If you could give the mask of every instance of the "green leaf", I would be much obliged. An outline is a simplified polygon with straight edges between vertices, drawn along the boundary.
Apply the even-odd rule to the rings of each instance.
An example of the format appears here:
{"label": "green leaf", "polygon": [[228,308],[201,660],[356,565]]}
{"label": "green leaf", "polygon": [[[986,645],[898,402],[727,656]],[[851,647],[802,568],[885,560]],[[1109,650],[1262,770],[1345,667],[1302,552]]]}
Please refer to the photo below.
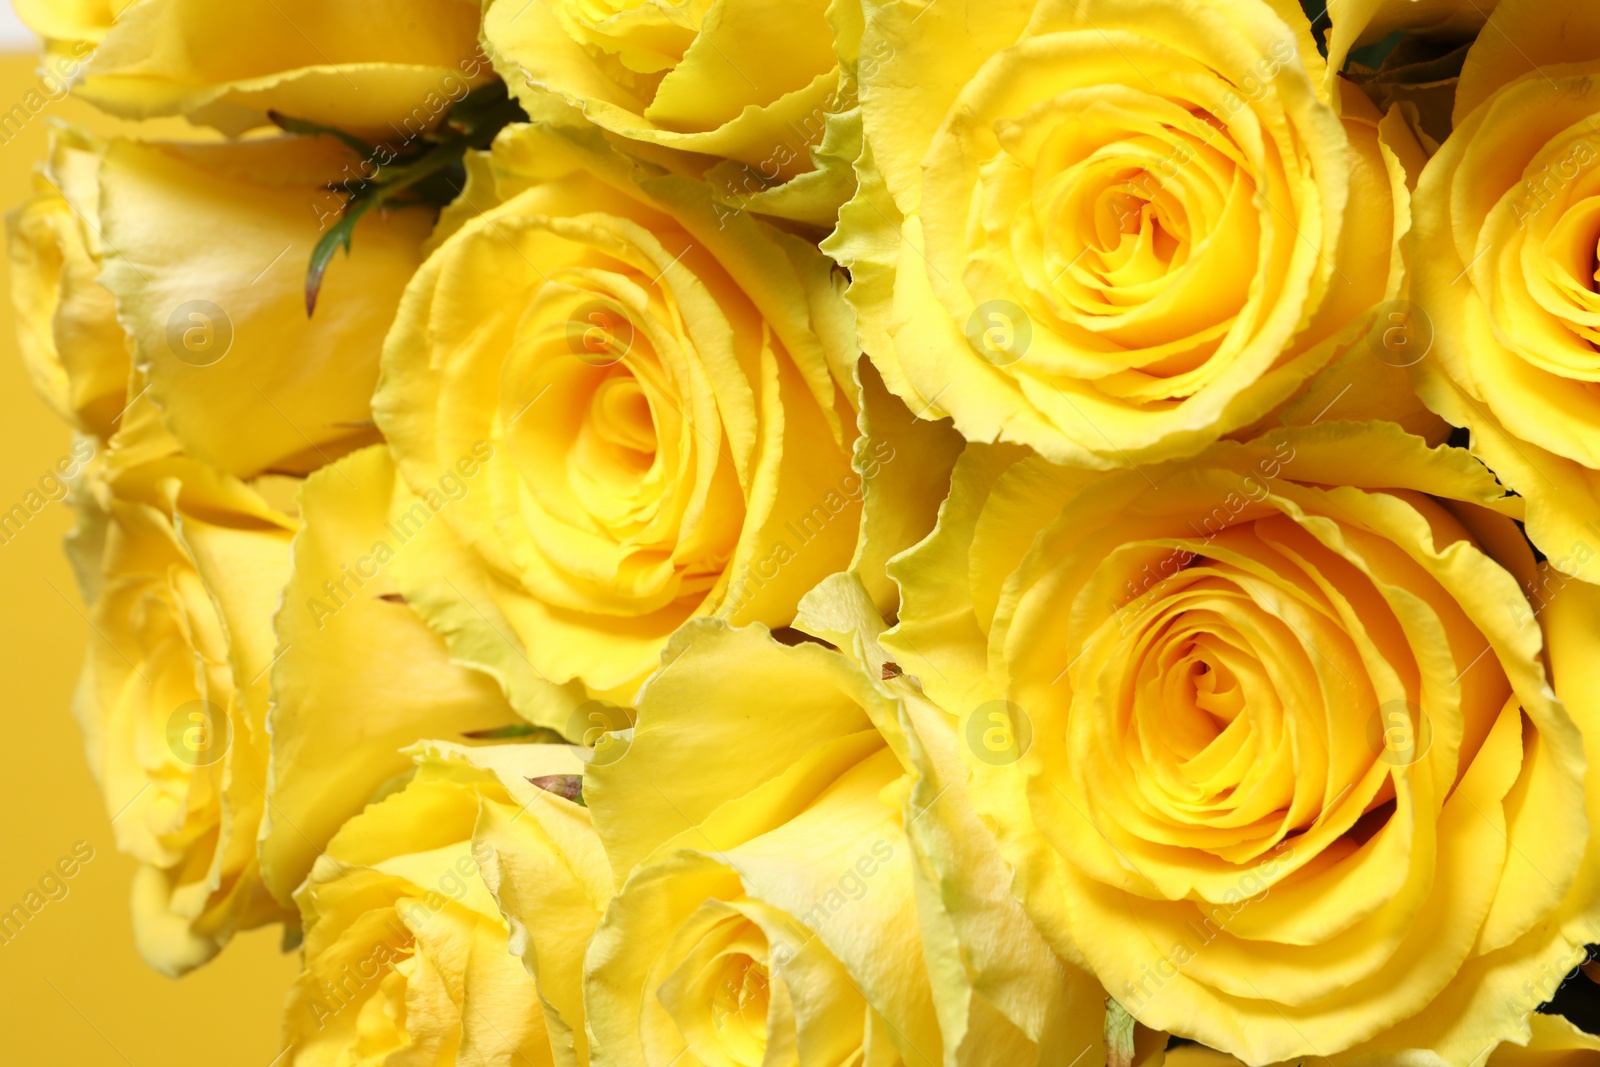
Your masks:
{"label": "green leaf", "polygon": [[[377,166],[379,148],[351,134],[317,123],[269,111],[270,118],[283,130],[298,135],[335,137],[373,166],[373,175],[346,189],[348,197],[338,223],[322,236],[313,250],[307,273],[305,290],[308,319],[314,315],[325,276],[340,246],[349,255],[357,222],[375,207],[390,205],[399,208],[421,207],[436,211],[455,200],[465,181],[464,161],[467,151],[486,149],[505,126],[528,118],[502,82],[497,80],[470,92],[446,112],[439,128],[426,135],[417,145],[386,152],[390,162]],[[341,185],[328,186],[337,192]]]}
{"label": "green leaf", "polygon": [[318,242],[313,251],[305,283],[305,298],[308,319],[313,317],[325,273],[339,247],[342,246],[349,255],[355,224],[376,202],[375,198],[363,198],[355,197],[347,204],[338,223],[331,227]]}
{"label": "green leaf", "polygon": [[284,115],[274,110],[268,110],[268,117],[275,125],[289,133],[310,136],[330,136],[339,140],[364,157],[369,157],[376,153],[376,147],[353,135],[337,129],[306,120],[299,119]]}

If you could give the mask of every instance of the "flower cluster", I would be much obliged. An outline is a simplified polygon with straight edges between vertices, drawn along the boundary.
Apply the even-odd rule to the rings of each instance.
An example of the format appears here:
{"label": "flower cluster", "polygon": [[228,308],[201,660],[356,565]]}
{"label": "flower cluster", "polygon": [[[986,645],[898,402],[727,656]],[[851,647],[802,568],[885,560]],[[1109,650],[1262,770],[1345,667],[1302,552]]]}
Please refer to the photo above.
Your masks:
{"label": "flower cluster", "polygon": [[8,230],[23,357],[36,388],[76,435],[44,494],[77,507],[70,551],[94,629],[75,708],[120,848],[140,863],[131,891],[139,952],[172,976],[205,964],[240,930],[280,923],[304,964],[286,1002],[282,1064],[579,1067],[1131,1067],[1135,1064],[1548,1065],[1600,1059],[1600,1043],[1551,1007],[1600,935],[1600,7],[1569,0],[1145,0],[15,0],[76,95],[123,119],[188,118],[192,138],[150,141],[61,126]]}

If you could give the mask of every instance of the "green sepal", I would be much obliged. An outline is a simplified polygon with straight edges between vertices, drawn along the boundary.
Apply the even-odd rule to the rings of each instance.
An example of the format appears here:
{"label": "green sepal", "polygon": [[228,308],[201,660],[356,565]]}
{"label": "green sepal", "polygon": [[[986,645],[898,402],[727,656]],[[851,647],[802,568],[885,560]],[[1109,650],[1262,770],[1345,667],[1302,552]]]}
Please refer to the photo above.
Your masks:
{"label": "green sepal", "polygon": [[374,165],[372,177],[359,181],[352,190],[347,182],[328,186],[335,191],[344,188],[348,196],[339,220],[315,245],[308,268],[305,290],[308,319],[314,315],[322,283],[339,247],[350,253],[356,224],[373,208],[387,205],[401,208],[422,207],[437,211],[457,198],[465,182],[465,158],[467,151],[487,149],[504,127],[528,118],[502,82],[496,81],[469,92],[446,112],[439,128],[421,138],[417,144],[392,151],[335,128],[273,112],[268,114],[281,129],[298,135],[335,137],[372,164],[380,154],[391,155],[390,162]]}
{"label": "green sepal", "polygon": [[502,727],[464,732],[462,736],[472,740],[491,741],[533,739],[536,743],[565,744],[570,743],[561,734],[549,728],[525,723],[520,723]]}
{"label": "green sepal", "polygon": [[1106,1001],[1106,1012],[1103,1030],[1106,1052],[1107,1067],[1132,1067],[1135,1053],[1135,1031],[1136,1021],[1118,1001],[1108,997]]}

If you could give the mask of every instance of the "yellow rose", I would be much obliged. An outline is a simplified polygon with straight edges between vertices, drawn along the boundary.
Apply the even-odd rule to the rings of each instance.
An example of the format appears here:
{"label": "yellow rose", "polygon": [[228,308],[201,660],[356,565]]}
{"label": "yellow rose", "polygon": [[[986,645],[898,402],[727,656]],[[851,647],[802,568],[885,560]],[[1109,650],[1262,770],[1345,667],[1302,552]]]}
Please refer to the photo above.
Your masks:
{"label": "yellow rose", "polygon": [[1526,1046],[1502,1045],[1489,1059],[1485,1067],[1579,1067],[1596,1062],[1598,1057],[1594,1054],[1600,1051],[1600,1038],[1581,1031],[1562,1017],[1536,1014],[1531,1021],[1532,1037]]}
{"label": "yellow rose", "polygon": [[366,216],[356,230],[352,255],[338,257],[329,271],[316,317],[307,319],[304,282],[311,251],[344,202],[326,187],[350,172],[352,153],[331,139],[283,137],[227,144],[165,144],[115,140],[106,144],[99,174],[104,270],[99,279],[116,297],[120,319],[132,336],[137,361],[148,375],[149,396],[186,453],[241,478],[269,470],[304,473],[375,439],[370,408],[382,339],[433,223],[427,211],[406,209]]}
{"label": "yellow rose", "polygon": [[[510,929],[509,947],[537,982],[555,1064],[584,1066],[590,1062],[588,1031],[585,1024],[583,986],[585,952],[601,916],[614,891],[614,875],[586,808],[563,799],[534,795],[522,797],[522,817],[499,804],[482,804],[474,837],[475,857]],[[533,772],[522,780],[536,779],[560,797],[566,784],[577,781],[578,766],[569,761],[527,768]]]}
{"label": "yellow rose", "polygon": [[[42,38],[46,71],[44,84],[54,92],[64,93],[78,78],[95,47],[121,15],[136,0],[13,0],[13,6],[19,19]],[[53,83],[48,79],[51,73],[59,80]]]}
{"label": "yellow rose", "polygon": [[[995,897],[989,916],[1006,924],[967,956],[949,929],[945,902],[1001,866],[991,844],[972,872],[947,879],[921,865],[911,838],[931,802],[967,812],[962,792],[929,787],[906,769],[912,742],[902,727],[901,697],[913,693],[877,682],[859,661],[814,644],[782,647],[759,627],[736,629],[706,619],[684,628],[641,697],[636,728],[599,746],[584,778],[584,793],[620,884],[588,949],[585,997],[596,1062],[613,1067],[666,1067],[670,1064],[1013,1064],[1097,1062],[1104,1002],[1097,985],[1056,958],[1009,898]],[[841,627],[870,617],[870,603],[857,583],[854,598],[838,598]],[[751,693],[762,693],[759,715],[751,716]]]}
{"label": "yellow rose", "polygon": [[1479,32],[1498,0],[1329,0],[1326,10],[1332,25],[1328,35],[1328,64],[1331,72],[1342,70],[1351,49],[1377,43],[1395,31],[1446,38],[1467,37]]}
{"label": "yellow rose", "polygon": [[[1416,151],[1397,116],[1384,123],[1341,85],[1345,121],[1319,92],[1324,69],[1297,4],[1243,0],[1198,5],[1180,0],[1023,0],[914,4],[870,2],[861,50],[891,53],[860,81],[867,148],[857,165],[860,188],[825,247],[849,269],[864,345],[892,390],[929,418],[949,413],[968,440],[1024,442],[1055,461],[1106,468],[1185,455],[1261,419],[1361,338],[1370,308],[1399,294],[1403,266],[1393,244],[1407,222],[1403,155]],[[1374,376],[1387,369],[1366,352]]]}
{"label": "yellow rose", "polygon": [[[1567,1020],[1558,1016],[1535,1014],[1529,1019],[1532,1035],[1526,1045],[1502,1044],[1490,1054],[1483,1067],[1581,1067],[1598,1061],[1592,1053],[1600,1052],[1600,1039],[1581,1031]],[[1185,1046],[1167,1051],[1164,1067],[1241,1067],[1239,1060],[1226,1054],[1196,1046]]]}
{"label": "yellow rose", "polygon": [[13,7],[24,24],[49,41],[79,41],[98,42],[135,0],[14,0]]}
{"label": "yellow rose", "polygon": [[56,412],[82,432],[92,435],[104,475],[181,451],[151,397],[147,369],[131,363],[132,340],[119,319],[114,295],[100,283],[106,250],[100,206],[102,162],[110,143],[77,128],[63,125],[53,130],[49,160],[36,172],[33,196],[8,216],[12,303],[17,316],[19,348],[33,385]]}
{"label": "yellow rose", "polygon": [[1090,970],[1141,1023],[1227,1051],[1254,1065],[1302,1057],[1386,1058],[1414,1048],[1466,1063],[1503,1040],[1526,1040],[1529,1016],[1600,936],[1600,854],[1590,833],[1600,796],[1585,772],[1600,754],[1600,708],[1594,638],[1600,591],[1536,564],[1514,521],[1520,508],[1463,449],[1433,449],[1389,423],[1335,423],[1216,446],[1195,459],[1107,475],[1056,468],[1011,446],[972,446],[960,464],[936,533],[891,568],[905,593],[900,626],[882,642],[942,707],[960,715],[975,801],[1016,870],[1015,891],[1055,949]]}
{"label": "yellow rose", "polygon": [[[1033,1061],[1027,1050],[1012,1050],[1015,1055],[993,1054],[990,1046],[1010,1029],[995,1029],[995,1012],[1036,1044],[1039,1064],[1073,1062],[1101,1044],[1108,1002],[1098,982],[1057,956],[1010,891],[1012,873],[972,801],[970,775],[962,758],[961,720],[933,704],[878,642],[887,627],[857,575],[828,578],[805,598],[796,628],[835,645],[867,670],[900,705],[897,720],[877,716],[878,727],[909,769],[904,812],[906,837],[916,857],[917,905],[944,1034],[966,1034],[959,1059],[975,1058],[975,1063]],[[1167,1036],[1136,1025],[1132,1065],[1158,1064]]]}
{"label": "yellow rose", "polygon": [[1594,7],[1505,0],[1471,51],[1458,89],[1455,131],[1424,171],[1418,187],[1411,257],[1414,263],[1413,299],[1431,320],[1435,336],[1431,356],[1416,365],[1417,388],[1428,405],[1449,421],[1472,430],[1472,446],[1507,487],[1526,498],[1529,535],[1560,571],[1600,582],[1600,560],[1595,523],[1600,521],[1600,403],[1593,392],[1600,375],[1594,352],[1600,321],[1593,247],[1600,232],[1592,200],[1600,178],[1600,98],[1593,78],[1600,69],[1600,15]]}
{"label": "yellow rose", "polygon": [[94,633],[75,703],[93,772],[101,786],[119,847],[141,863],[133,888],[134,932],[140,952],[154,968],[173,976],[209,960],[237,930],[277,920],[284,912],[263,889],[257,872],[256,843],[267,770],[267,671],[275,654],[271,620],[286,579],[295,520],[262,495],[284,496],[280,478],[251,486],[176,455],[118,472],[110,482],[91,481],[82,495],[79,527],[73,537],[74,561],[92,598],[91,620]]}
{"label": "yellow rose", "polygon": [[597,130],[534,125],[508,130],[495,147],[499,203],[452,234],[425,263],[408,289],[386,344],[382,380],[372,406],[406,483],[422,501],[394,520],[403,529],[425,524],[432,544],[396,564],[405,597],[448,639],[455,658],[497,676],[521,715],[560,731],[586,697],[628,703],[679,624],[701,614],[787,626],[801,595],[821,578],[848,565],[856,540],[863,483],[852,465],[854,333],[828,264],[812,246],[744,215],[719,227],[703,184],[643,167],[612,151]]}
{"label": "yellow rose", "polygon": [[317,0],[246,0],[221,7],[202,0],[20,0],[18,14],[47,40],[48,50],[74,66],[74,92],[112,114],[131,119],[180,114],[233,135],[266,123],[269,110],[345,129],[389,135],[403,125],[407,138],[433,128],[449,103],[493,75],[478,46],[479,6],[471,0],[381,0],[377,3],[321,2]]}
{"label": "yellow rose", "polygon": [[508,947],[508,928],[488,884],[493,848],[474,848],[474,829],[487,826],[494,835],[514,834],[527,862],[540,862],[550,925],[561,928],[579,908],[598,915],[586,892],[606,893],[610,875],[583,808],[529,783],[527,779],[579,770],[582,765],[572,749],[557,745],[517,745],[470,750],[442,742],[416,746],[417,772],[403,788],[350,820],[335,836],[296,895],[305,926],[304,970],[291,989],[286,1006],[284,1063],[300,1067],[348,1067],[386,1063],[462,1064],[543,1067],[572,1061],[559,1052],[540,985]]}
{"label": "yellow rose", "polygon": [[[403,749],[429,737],[460,739],[466,734],[510,726],[518,721],[491,677],[452,664],[442,640],[403,602],[392,565],[397,554],[418,552],[422,543],[388,526],[397,491],[394,464],[383,446],[372,446],[315,473],[305,481],[298,502],[302,526],[293,546],[293,569],[274,623],[280,652],[271,675],[272,708],[269,714],[272,760],[260,846],[262,878],[269,890],[287,905],[319,853],[346,820],[358,814],[384,785],[413,766]],[[414,499],[401,486],[400,499],[407,508]]]}
{"label": "yellow rose", "polygon": [[63,126],[52,131],[49,161],[35,174],[32,197],[7,216],[12,303],[17,317],[21,354],[35,388],[57,414],[85,433],[109,439],[126,406],[130,363],[126,336],[118,321],[114,297],[97,281],[103,254],[98,207],[101,144],[87,134]]}
{"label": "yellow rose", "polygon": [[718,214],[744,208],[830,227],[851,189],[850,161],[859,149],[859,123],[854,116],[854,48],[860,32],[860,10],[845,0],[797,0],[777,5],[744,0],[493,0],[485,5],[484,34],[502,76],[518,95],[531,99],[548,90],[579,109],[596,125],[635,141],[729,161],[711,175],[726,204]]}

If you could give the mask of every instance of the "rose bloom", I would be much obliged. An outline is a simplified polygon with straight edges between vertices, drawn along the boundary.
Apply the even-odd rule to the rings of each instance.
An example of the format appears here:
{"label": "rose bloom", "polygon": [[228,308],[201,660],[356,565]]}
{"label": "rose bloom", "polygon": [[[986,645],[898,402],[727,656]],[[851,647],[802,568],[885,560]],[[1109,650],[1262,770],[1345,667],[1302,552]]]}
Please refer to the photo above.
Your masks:
{"label": "rose bloom", "polygon": [[850,467],[855,432],[853,331],[829,265],[812,246],[744,215],[719,226],[703,184],[635,164],[592,129],[536,124],[509,130],[494,147],[492,189],[468,191],[474,204],[497,203],[450,235],[414,277],[388,338],[374,412],[408,486],[424,503],[395,519],[404,530],[426,525],[429,548],[397,562],[405,596],[448,640],[456,658],[496,675],[523,716],[562,731],[587,697],[629,703],[678,625],[700,614],[787,626],[801,595],[824,576],[848,566],[856,541],[863,481]]}
{"label": "rose bloom", "polygon": [[416,773],[395,792],[364,810],[339,830],[296,895],[305,927],[304,970],[291,989],[286,1006],[284,1063],[300,1067],[330,1067],[403,1062],[541,1067],[571,1062],[572,1034],[522,961],[508,950],[509,931],[490,885],[493,847],[474,848],[474,830],[484,828],[502,844],[511,833],[527,863],[542,862],[545,935],[585,940],[609,891],[610,872],[583,807],[531,785],[527,779],[582,769],[574,750],[558,745],[513,745],[471,750],[446,743],[427,743],[415,747]]}
{"label": "rose bloom", "polygon": [[115,297],[120,320],[131,335],[136,361],[148,377],[149,397],[187,454],[244,478],[269,470],[307,473],[376,438],[370,407],[384,331],[421,256],[433,219],[422,209],[369,214],[356,230],[352,255],[339,257],[329,270],[317,314],[308,320],[304,298],[307,262],[322,232],[318,216],[335,217],[344,200],[326,187],[345,178],[353,154],[335,140],[319,137],[275,137],[224,144],[150,143],[119,139],[106,142],[100,152],[98,219],[103,237],[101,282]]}
{"label": "rose bloom", "polygon": [[[810,647],[787,652],[759,631],[703,630],[696,625],[678,639],[688,644],[647,691],[627,753],[589,771],[585,791],[615,870],[631,873],[597,929],[586,969],[590,1027],[606,1061],[633,1067],[665,1067],[684,1056],[700,1063],[878,1062],[929,1065],[940,1062],[940,1035],[920,951],[909,861],[897,811],[877,798],[901,776],[900,766],[849,689],[861,687],[845,658]],[[749,731],[739,696],[755,679],[782,703],[762,708],[779,729]],[[739,758],[705,762],[712,752],[734,752]]]}
{"label": "rose bloom", "polygon": [[1214,447],[1194,459],[1101,476],[1052,466],[1011,446],[972,446],[960,464],[936,533],[891,568],[906,596],[899,627],[882,641],[939,705],[961,718],[974,800],[1016,871],[1014,889],[1056,951],[1088,968],[1137,1020],[1259,1064],[1317,1056],[1386,1063],[1408,1048],[1467,1063],[1504,1041],[1526,1041],[1530,1016],[1600,936],[1600,864],[1591,830],[1600,796],[1589,777],[1600,736],[1594,621],[1600,592],[1537,563],[1515,523],[1521,508],[1464,449],[1433,448],[1389,423],[1331,423]]}
{"label": "rose bloom", "polygon": [[[474,854],[509,930],[509,950],[536,982],[555,1064],[591,1063],[584,1005],[583,974],[585,953],[600,917],[614,892],[613,872],[585,805],[567,798],[588,754],[557,746],[522,746],[474,752],[470,759],[485,760],[503,753],[501,765],[521,772],[508,783],[518,801],[518,810],[496,803],[481,804],[474,832]],[[521,788],[531,784],[546,793]]]}
{"label": "rose bloom", "polygon": [[[1089,975],[1059,960],[998,880],[1006,870],[991,837],[982,831],[963,784],[947,774],[955,748],[954,727],[905,680],[893,680],[874,638],[884,626],[859,578],[837,575],[807,599],[799,625],[843,649],[781,645],[759,627],[730,628],[716,620],[685,626],[639,702],[637,727],[598,746],[583,787],[619,885],[590,943],[584,989],[596,1061],[623,1067],[664,1067],[668,1064],[1056,1064],[1101,1051],[1106,996]],[[1140,1030],[1135,1063],[1157,1055],[1166,1037]],[[749,692],[765,693],[758,718],[749,718]],[[912,770],[912,752],[931,763]],[[979,935],[962,944],[956,930]]]}
{"label": "rose bloom", "polygon": [[[64,96],[91,56],[95,47],[121,15],[136,0],[14,0],[13,7],[19,19],[41,37],[43,56],[41,83],[53,99]],[[33,107],[24,97],[24,107]]]}
{"label": "rose bloom", "polygon": [[[1068,1063],[1103,1045],[1107,998],[1096,979],[1056,954],[1010,890],[1013,872],[975,805],[964,755],[972,742],[962,733],[968,723],[935,704],[879,643],[888,625],[873,605],[865,583],[855,574],[829,577],[805,598],[797,628],[840,649],[876,681],[871,689],[891,699],[892,715],[875,699],[860,702],[908,769],[902,783],[883,793],[884,802],[901,801],[906,842],[914,854],[925,956],[941,1007],[941,1027],[946,1035],[961,1034],[956,1062]],[[1166,1034],[1135,1026],[1133,1066],[1158,1062],[1167,1040]],[[1023,1036],[1034,1044],[1005,1047]],[[934,962],[960,960],[958,968]]]}
{"label": "rose bloom", "polygon": [[19,349],[34,388],[59,415],[91,439],[85,444],[104,459],[105,473],[136,465],[177,452],[180,446],[163,424],[161,411],[152,400],[148,369],[130,360],[134,343],[118,316],[116,299],[100,280],[105,263],[104,219],[100,211],[102,164],[111,143],[64,123],[52,130],[49,158],[35,173],[32,196],[7,216],[11,301],[17,317]]}
{"label": "rose bloom", "polygon": [[174,976],[208,961],[237,931],[285,917],[259,880],[255,849],[267,772],[267,672],[276,648],[270,620],[286,579],[296,519],[264,495],[285,503],[293,488],[274,478],[250,486],[185,457],[175,455],[117,471],[106,482],[94,477],[80,490],[79,522],[68,545],[89,599],[93,636],[74,705],[95,777],[101,786],[119,849],[141,862],[133,887],[134,936],[141,954],[155,969]]}
{"label": "rose bloom", "polygon": [[244,0],[221,7],[199,0],[22,0],[16,6],[20,18],[45,39],[50,68],[74,83],[73,92],[106,111],[128,120],[179,114],[232,135],[266,123],[268,110],[341,128],[391,136],[395,124],[414,136],[436,126],[449,101],[492,76],[478,45],[479,11],[474,0],[385,0],[359,4],[341,0]]}
{"label": "rose bloom", "polygon": [[1472,430],[1472,447],[1506,485],[1526,499],[1529,535],[1559,570],[1597,582],[1600,574],[1600,405],[1594,392],[1600,373],[1594,347],[1600,338],[1600,307],[1594,259],[1600,224],[1594,195],[1600,190],[1600,100],[1591,80],[1600,67],[1600,17],[1592,5],[1509,3],[1501,5],[1469,54],[1457,94],[1455,130],[1421,176],[1410,253],[1415,269],[1412,299],[1435,333],[1431,353],[1414,368],[1422,398],[1447,420]]}
{"label": "rose bloom", "polygon": [[1532,1036],[1526,1046],[1506,1044],[1499,1047],[1487,1061],[1486,1067],[1575,1067],[1595,1061],[1595,1053],[1600,1053],[1600,1038],[1580,1030],[1565,1019],[1558,1016],[1536,1015],[1530,1021]]}
{"label": "rose bloom", "polygon": [[127,403],[130,363],[125,334],[117,319],[114,297],[96,280],[103,264],[98,212],[100,143],[88,135],[65,126],[52,130],[49,159],[35,174],[31,197],[7,216],[12,306],[17,316],[19,345],[25,367],[36,390],[58,415],[82,432],[108,439]]}
{"label": "rose bloom", "polygon": [[495,0],[485,5],[484,32],[500,72],[514,91],[527,98],[549,90],[580,110],[589,121],[636,142],[690,152],[709,161],[728,160],[710,176],[729,206],[830,226],[851,189],[850,161],[859,147],[859,124],[854,118],[854,73],[860,16],[850,5],[804,0],[771,5],[745,0],[598,0]]}
{"label": "rose bloom", "polygon": [[97,43],[135,0],[18,0],[13,6],[24,23],[48,41],[86,41]]}
{"label": "rose bloom", "polygon": [[272,704],[268,718],[272,757],[259,849],[263,883],[286,906],[332,836],[388,783],[414,766],[406,748],[428,738],[451,738],[511,726],[519,721],[491,677],[452,663],[443,640],[405,603],[397,583],[396,555],[422,552],[426,542],[404,537],[388,526],[398,496],[404,510],[415,501],[399,481],[386,447],[372,445],[308,476],[297,499],[302,525],[293,545],[291,575],[273,623],[280,651],[271,674]]}
{"label": "rose bloom", "polygon": [[[1529,1019],[1532,1035],[1525,1045],[1508,1043],[1497,1046],[1485,1062],[1483,1067],[1578,1067],[1595,1062],[1593,1053],[1600,1052],[1600,1039],[1584,1032],[1560,1016],[1536,1014]],[[1198,1046],[1183,1046],[1167,1052],[1164,1062],[1165,1067],[1240,1067],[1240,1061],[1232,1056]]]}
{"label": "rose bloom", "polygon": [[1335,83],[1331,100],[1305,18],[1294,5],[1238,0],[1200,5],[1172,0],[1134,5],[1112,0],[868,5],[862,52],[884,46],[893,53],[860,83],[867,148],[857,165],[860,190],[825,247],[850,270],[864,345],[892,390],[929,418],[948,413],[967,439],[1026,443],[1054,461],[1105,468],[1187,454],[1270,413],[1360,338],[1372,306],[1399,294],[1403,266],[1394,245],[1407,220],[1404,157],[1417,152],[1398,117],[1382,123],[1358,93]]}

